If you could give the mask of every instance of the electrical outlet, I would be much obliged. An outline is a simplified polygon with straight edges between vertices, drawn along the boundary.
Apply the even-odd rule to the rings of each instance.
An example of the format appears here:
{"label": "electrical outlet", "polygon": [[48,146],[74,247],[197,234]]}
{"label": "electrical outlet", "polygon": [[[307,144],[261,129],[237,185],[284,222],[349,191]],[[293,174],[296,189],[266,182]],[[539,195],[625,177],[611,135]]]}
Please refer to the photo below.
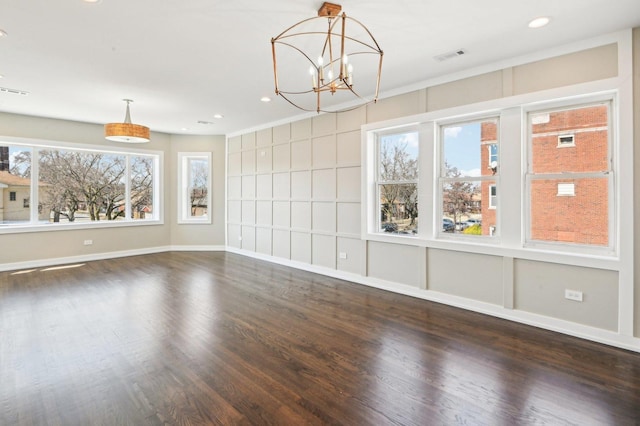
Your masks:
{"label": "electrical outlet", "polygon": [[582,291],[575,290],[565,289],[565,299],[581,302],[583,301],[583,295]]}
{"label": "electrical outlet", "polygon": [[345,252],[340,252],[339,254],[339,258],[342,259],[347,259],[347,253]]}
{"label": "electrical outlet", "polygon": [[93,244],[93,240],[84,240],[84,245],[86,246],[91,245]]}

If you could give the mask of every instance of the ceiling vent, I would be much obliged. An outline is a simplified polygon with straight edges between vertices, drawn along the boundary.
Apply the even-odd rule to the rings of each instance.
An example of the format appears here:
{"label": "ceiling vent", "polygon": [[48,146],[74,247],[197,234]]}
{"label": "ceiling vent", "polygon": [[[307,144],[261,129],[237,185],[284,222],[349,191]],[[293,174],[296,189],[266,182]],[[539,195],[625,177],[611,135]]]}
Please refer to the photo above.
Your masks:
{"label": "ceiling vent", "polygon": [[439,62],[441,62],[457,57],[464,55],[466,53],[464,49],[459,49],[454,51],[435,56],[434,59]]}
{"label": "ceiling vent", "polygon": [[5,93],[21,95],[25,96],[29,94],[29,92],[23,91],[21,90],[8,88],[0,87],[0,93]]}

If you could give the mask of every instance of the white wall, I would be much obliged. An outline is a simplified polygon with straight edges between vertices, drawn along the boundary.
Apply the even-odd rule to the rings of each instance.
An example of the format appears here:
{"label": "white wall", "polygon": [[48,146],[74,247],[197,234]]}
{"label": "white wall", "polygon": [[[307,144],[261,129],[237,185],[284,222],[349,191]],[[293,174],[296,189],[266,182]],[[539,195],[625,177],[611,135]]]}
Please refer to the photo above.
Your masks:
{"label": "white wall", "polygon": [[[225,138],[221,136],[207,136],[193,137],[170,135],[152,132],[151,142],[138,147],[143,150],[159,151],[164,153],[163,174],[164,224],[86,229],[0,234],[0,269],[5,270],[41,264],[46,264],[83,259],[95,259],[122,255],[152,252],[162,250],[198,247],[202,248],[224,247],[224,207],[225,203],[224,186]],[[177,152],[182,150],[191,151],[199,150],[213,152],[214,217],[212,225],[192,225],[182,226],[176,224]],[[4,113],[0,113],[0,136],[13,137],[89,145],[119,147],[124,145],[104,140],[102,125],[43,118]],[[82,242],[89,239],[93,241],[93,245],[85,246]]]}

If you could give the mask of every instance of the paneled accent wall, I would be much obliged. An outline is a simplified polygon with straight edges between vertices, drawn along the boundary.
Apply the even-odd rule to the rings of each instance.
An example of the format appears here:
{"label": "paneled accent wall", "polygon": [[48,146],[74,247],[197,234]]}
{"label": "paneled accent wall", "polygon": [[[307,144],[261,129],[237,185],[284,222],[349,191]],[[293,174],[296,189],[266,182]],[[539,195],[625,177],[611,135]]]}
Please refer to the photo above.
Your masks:
{"label": "paneled accent wall", "polygon": [[[619,328],[619,271],[565,265],[528,259],[445,248],[436,244],[432,246],[361,240],[361,125],[516,95],[618,76],[618,46],[614,43],[544,60],[502,69],[380,100],[376,103],[345,113],[320,115],[286,124],[228,137],[228,160],[227,245],[241,252],[265,256],[291,264],[318,270],[414,295],[428,294],[429,298],[559,330],[570,329],[573,334],[587,336],[585,329],[616,333]],[[584,292],[585,298],[581,304],[564,299],[565,288]]]}
{"label": "paneled accent wall", "polygon": [[360,194],[361,188],[360,127],[365,121],[365,108],[343,114],[326,114],[280,126],[249,133],[228,139],[228,242],[230,246],[272,256],[357,274],[363,273],[364,246],[360,239]]}

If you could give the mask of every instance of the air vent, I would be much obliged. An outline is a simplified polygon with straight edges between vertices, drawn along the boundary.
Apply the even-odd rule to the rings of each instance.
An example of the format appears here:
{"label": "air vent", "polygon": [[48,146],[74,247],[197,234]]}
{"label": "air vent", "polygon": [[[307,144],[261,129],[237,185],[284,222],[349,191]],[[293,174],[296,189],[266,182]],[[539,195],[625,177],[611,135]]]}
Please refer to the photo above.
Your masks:
{"label": "air vent", "polygon": [[29,92],[24,91],[15,89],[0,87],[0,93],[5,93],[21,95],[25,96],[29,94]]}
{"label": "air vent", "polygon": [[207,125],[212,125],[216,123],[214,123],[209,121],[199,120],[197,122],[198,124]]}
{"label": "air vent", "polygon": [[441,62],[457,57],[464,55],[466,53],[464,49],[459,49],[454,51],[435,56],[434,59],[437,61]]}

